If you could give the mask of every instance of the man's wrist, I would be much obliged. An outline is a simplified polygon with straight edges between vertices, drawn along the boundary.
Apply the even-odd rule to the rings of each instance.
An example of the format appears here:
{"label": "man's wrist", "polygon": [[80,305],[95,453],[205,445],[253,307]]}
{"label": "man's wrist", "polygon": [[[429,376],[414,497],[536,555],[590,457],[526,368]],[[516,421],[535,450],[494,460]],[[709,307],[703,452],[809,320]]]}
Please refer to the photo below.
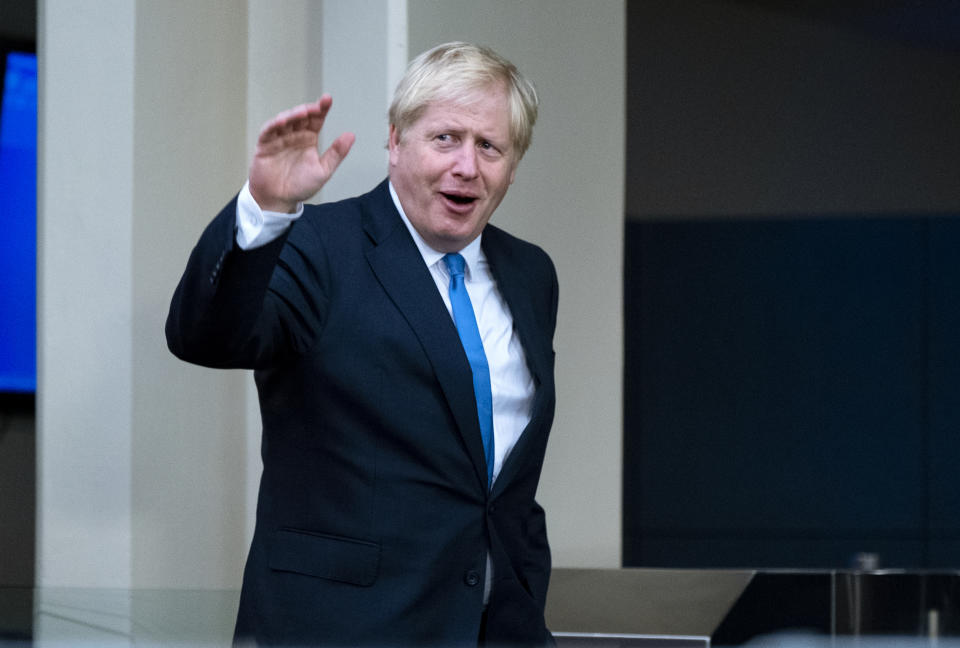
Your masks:
{"label": "man's wrist", "polygon": [[263,209],[251,193],[248,181],[241,190],[237,198],[236,239],[239,247],[244,250],[253,249],[267,244],[282,235],[296,219],[302,215],[304,206],[300,203],[296,204],[293,212],[276,211]]}
{"label": "man's wrist", "polygon": [[265,212],[269,212],[285,214],[293,214],[297,212],[301,205],[300,201],[291,203],[263,196],[258,193],[250,184],[248,179],[247,184],[251,196],[261,210]]}

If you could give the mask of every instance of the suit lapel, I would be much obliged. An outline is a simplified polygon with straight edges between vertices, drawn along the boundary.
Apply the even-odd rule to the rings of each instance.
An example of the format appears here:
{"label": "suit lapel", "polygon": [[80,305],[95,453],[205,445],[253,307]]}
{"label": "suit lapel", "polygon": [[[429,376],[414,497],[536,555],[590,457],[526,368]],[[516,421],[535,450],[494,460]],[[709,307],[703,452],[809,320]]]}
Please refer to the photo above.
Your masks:
{"label": "suit lapel", "polygon": [[488,226],[484,231],[482,244],[499,290],[508,306],[534,382],[535,390],[530,422],[524,430],[500,471],[494,485],[494,496],[507,486],[522,465],[531,445],[538,437],[537,430],[541,427],[544,412],[553,393],[553,376],[548,355],[552,353],[552,341],[544,338],[543,331],[538,327],[530,296],[532,288],[525,283],[526,273],[515,257],[510,255],[501,240],[502,232],[494,227]]}
{"label": "suit lapel", "polygon": [[367,260],[380,283],[414,331],[432,365],[455,420],[479,481],[486,488],[486,471],[472,382],[472,373],[455,327],[437,290],[436,285],[421,255],[394,206],[385,181],[369,195],[370,201],[364,215],[364,227],[373,244],[366,251]]}

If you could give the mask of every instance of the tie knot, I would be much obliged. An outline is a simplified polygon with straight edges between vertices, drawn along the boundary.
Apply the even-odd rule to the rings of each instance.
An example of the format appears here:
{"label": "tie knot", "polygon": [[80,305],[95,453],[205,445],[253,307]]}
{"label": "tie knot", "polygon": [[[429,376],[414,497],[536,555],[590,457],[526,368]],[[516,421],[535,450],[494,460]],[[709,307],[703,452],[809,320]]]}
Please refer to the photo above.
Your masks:
{"label": "tie knot", "polygon": [[464,274],[465,262],[464,258],[458,253],[449,253],[442,257],[451,276],[461,276]]}

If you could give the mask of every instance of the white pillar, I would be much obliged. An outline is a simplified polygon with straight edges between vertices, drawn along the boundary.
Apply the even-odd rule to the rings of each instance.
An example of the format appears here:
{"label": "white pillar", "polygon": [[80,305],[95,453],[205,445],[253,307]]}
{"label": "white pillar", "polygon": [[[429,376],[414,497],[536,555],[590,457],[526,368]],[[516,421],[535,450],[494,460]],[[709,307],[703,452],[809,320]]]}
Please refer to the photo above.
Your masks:
{"label": "white pillar", "polygon": [[132,540],[131,465],[131,429],[133,421],[133,344],[131,329],[134,307],[133,248],[134,174],[134,5],[126,0],[106,0],[95,3],[50,0],[41,3],[39,14],[38,278],[37,583],[42,586],[128,587],[131,583]]}
{"label": "white pillar", "polygon": [[38,335],[36,581],[41,588],[35,601],[35,639],[41,647],[52,637],[77,636],[111,639],[130,634],[130,604],[122,599],[105,602],[98,629],[89,630],[60,612],[75,609],[76,598],[58,596],[56,587],[126,588],[132,584],[132,509],[131,430],[133,419],[133,242],[134,38],[135,7],[124,0],[89,2],[41,1],[38,14],[39,93],[38,124]]}
{"label": "white pillar", "polygon": [[357,137],[351,152],[320,195],[325,202],[366,193],[387,176],[388,107],[393,91],[405,68],[407,56],[406,0],[355,0],[350,2],[325,2],[324,9],[321,65],[324,91],[332,95],[334,102],[322,135],[322,146],[327,147],[342,131],[354,132]]}

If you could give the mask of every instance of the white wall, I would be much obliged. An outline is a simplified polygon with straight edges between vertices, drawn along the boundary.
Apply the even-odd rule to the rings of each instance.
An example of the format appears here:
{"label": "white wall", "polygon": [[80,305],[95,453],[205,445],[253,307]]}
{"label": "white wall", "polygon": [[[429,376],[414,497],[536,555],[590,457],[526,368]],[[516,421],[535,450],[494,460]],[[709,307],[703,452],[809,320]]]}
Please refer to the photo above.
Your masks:
{"label": "white wall", "polygon": [[[505,228],[542,244],[557,261],[562,290],[558,350],[559,411],[541,491],[558,565],[619,565],[621,310],[620,301],[623,151],[623,2],[465,2],[426,3],[380,0],[361,3],[237,0],[44,0],[39,17],[40,81],[38,492],[38,584],[48,586],[230,588],[239,586],[259,469],[259,422],[245,373],[204,370],[175,360],[166,350],[162,327],[172,291],[200,230],[243,182],[258,125],[280,109],[317,97],[325,77],[359,142],[342,169],[343,186],[327,192],[367,189],[384,176],[387,95],[410,53],[455,36],[487,42],[518,62],[536,82],[543,98],[542,117],[516,183],[496,218]],[[363,56],[362,82],[351,73]],[[457,34],[446,25],[471,25]]]}

